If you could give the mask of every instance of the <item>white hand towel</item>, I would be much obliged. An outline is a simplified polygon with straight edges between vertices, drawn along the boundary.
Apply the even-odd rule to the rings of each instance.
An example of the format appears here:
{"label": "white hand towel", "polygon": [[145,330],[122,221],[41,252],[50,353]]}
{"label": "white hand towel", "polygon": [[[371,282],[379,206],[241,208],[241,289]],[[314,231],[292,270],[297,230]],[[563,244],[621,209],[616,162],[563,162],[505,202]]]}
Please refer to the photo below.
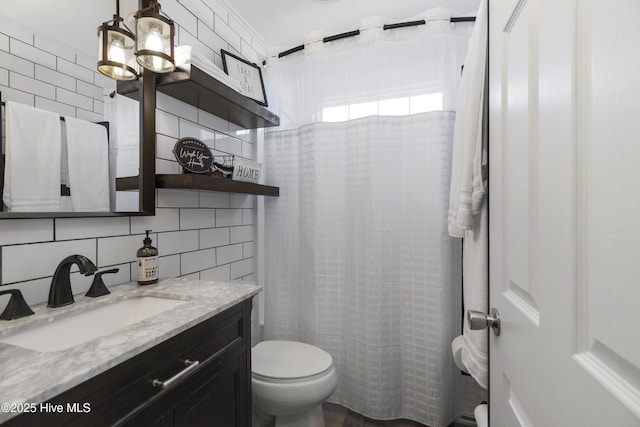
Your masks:
{"label": "white hand towel", "polygon": [[61,204],[60,183],[61,135],[60,117],[56,114],[29,106],[8,101],[6,105],[6,121],[5,176],[3,200],[10,212],[45,212],[60,211]]}
{"label": "white hand towel", "polygon": [[109,173],[107,132],[105,126],[65,116],[67,159],[69,183],[71,195],[71,202],[74,211],[109,211]]}
{"label": "white hand towel", "polygon": [[486,158],[486,146],[483,142],[483,116],[487,55],[487,0],[482,0],[479,7],[474,28],[470,39],[458,96],[455,128],[454,130],[448,223],[449,234],[453,237],[464,237],[464,230],[472,229],[473,221],[473,216],[479,213],[485,196],[484,173]]}

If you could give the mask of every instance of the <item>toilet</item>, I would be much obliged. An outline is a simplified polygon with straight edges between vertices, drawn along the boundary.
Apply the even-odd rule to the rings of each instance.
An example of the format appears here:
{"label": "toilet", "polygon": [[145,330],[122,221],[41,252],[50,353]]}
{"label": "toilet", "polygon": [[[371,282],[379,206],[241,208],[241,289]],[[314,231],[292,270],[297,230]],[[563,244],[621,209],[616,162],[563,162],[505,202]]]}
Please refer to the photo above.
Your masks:
{"label": "toilet", "polygon": [[331,355],[317,347],[300,342],[272,340],[260,342],[252,350],[252,386],[253,408],[253,427],[264,427],[275,421],[275,427],[325,427],[321,404],[335,391],[337,384],[337,375]]}

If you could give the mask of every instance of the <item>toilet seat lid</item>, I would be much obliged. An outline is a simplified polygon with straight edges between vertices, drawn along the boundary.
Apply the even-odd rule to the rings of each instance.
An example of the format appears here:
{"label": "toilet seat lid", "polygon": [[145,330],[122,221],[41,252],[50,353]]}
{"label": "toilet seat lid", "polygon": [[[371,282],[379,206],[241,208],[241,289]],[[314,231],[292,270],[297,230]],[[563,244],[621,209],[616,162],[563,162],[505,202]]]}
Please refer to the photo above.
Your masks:
{"label": "toilet seat lid", "polygon": [[264,341],[257,344],[252,350],[252,372],[262,377],[268,378],[287,379],[305,378],[323,373],[332,367],[332,357],[325,351],[317,347],[304,343],[289,341],[277,341]]}

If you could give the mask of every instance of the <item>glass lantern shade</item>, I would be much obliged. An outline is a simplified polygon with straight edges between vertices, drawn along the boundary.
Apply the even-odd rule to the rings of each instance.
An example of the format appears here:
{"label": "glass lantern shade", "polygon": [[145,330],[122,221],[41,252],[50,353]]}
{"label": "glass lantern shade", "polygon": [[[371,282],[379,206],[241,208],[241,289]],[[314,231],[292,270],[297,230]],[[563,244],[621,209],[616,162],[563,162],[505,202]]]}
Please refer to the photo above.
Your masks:
{"label": "glass lantern shade", "polygon": [[136,51],[137,61],[139,65],[156,73],[167,73],[175,70],[174,49],[174,26],[173,21],[161,15],[156,11],[152,9],[150,10],[139,11],[136,15],[136,21],[137,47]]}
{"label": "glass lantern shade", "polygon": [[132,33],[116,25],[109,25],[105,23],[98,27],[99,51],[98,70],[103,74],[111,78],[118,80],[132,80],[137,78],[137,66],[134,55],[135,45],[135,40]]}

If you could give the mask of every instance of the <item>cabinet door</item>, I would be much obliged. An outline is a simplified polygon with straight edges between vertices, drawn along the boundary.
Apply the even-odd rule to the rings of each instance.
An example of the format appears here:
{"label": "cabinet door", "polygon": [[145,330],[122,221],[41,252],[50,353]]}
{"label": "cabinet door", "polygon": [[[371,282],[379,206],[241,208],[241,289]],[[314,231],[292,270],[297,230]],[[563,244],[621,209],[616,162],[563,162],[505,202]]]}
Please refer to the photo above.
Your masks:
{"label": "cabinet door", "polygon": [[242,379],[243,375],[238,358],[227,364],[218,374],[212,377],[200,387],[192,392],[176,410],[176,426],[197,426],[228,427],[232,426],[241,427],[249,426],[248,422],[250,410],[247,406],[244,396],[246,388]]}

